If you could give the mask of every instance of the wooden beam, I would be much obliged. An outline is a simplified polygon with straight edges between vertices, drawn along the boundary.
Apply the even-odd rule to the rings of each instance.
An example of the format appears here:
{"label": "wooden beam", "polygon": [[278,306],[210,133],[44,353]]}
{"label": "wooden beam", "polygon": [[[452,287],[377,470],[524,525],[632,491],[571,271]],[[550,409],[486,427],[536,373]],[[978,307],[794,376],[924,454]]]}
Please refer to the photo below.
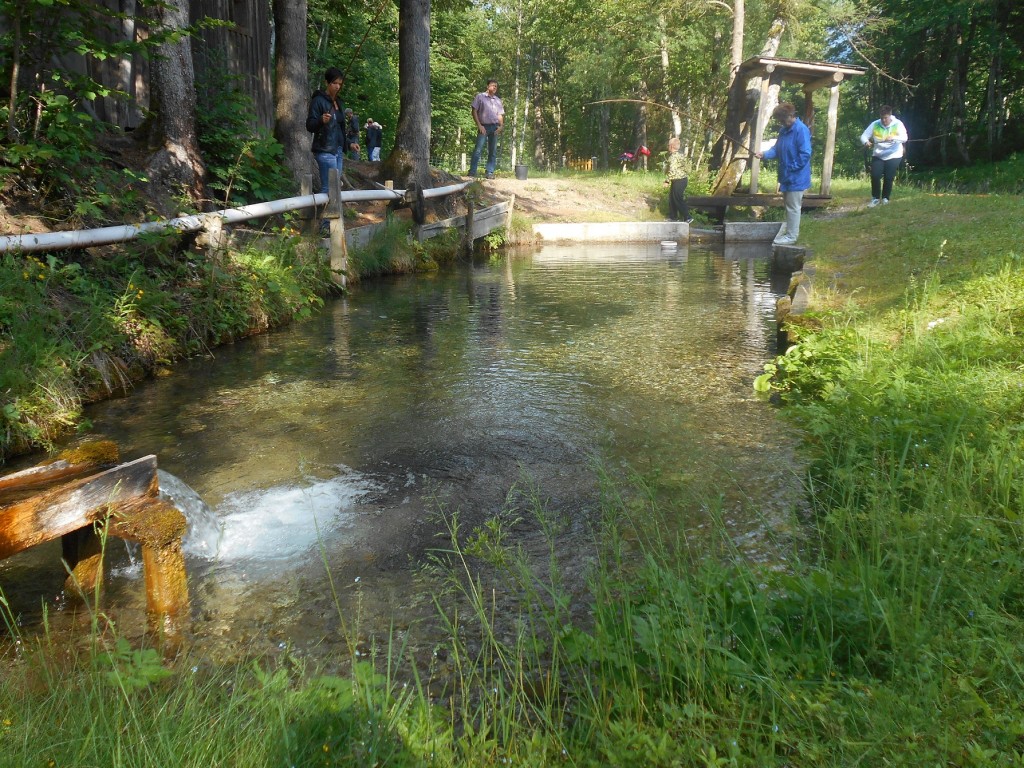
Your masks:
{"label": "wooden beam", "polygon": [[0,507],[0,560],[30,547],[89,526],[105,517],[108,505],[133,497],[146,496],[156,499],[159,491],[156,469],[156,456],[150,455],[89,477],[73,481],[61,487],[38,494],[29,499]]}
{"label": "wooden beam", "polygon": [[61,452],[55,459],[24,470],[0,477],[0,506],[28,496],[55,484],[94,473],[98,470],[118,464],[119,452],[116,442],[108,441],[91,441],[77,448]]}
{"label": "wooden beam", "polygon": [[[740,193],[726,196],[687,196],[687,200],[690,207],[709,208],[732,206],[766,207],[784,207],[784,202],[781,194],[744,194]],[[813,208],[824,207],[831,203],[832,198],[828,196],[805,194],[802,201],[802,208]]]}
{"label": "wooden beam", "polygon": [[824,87],[834,87],[843,81],[846,78],[842,72],[835,72],[833,73],[806,83],[804,84],[803,89],[807,94]]}

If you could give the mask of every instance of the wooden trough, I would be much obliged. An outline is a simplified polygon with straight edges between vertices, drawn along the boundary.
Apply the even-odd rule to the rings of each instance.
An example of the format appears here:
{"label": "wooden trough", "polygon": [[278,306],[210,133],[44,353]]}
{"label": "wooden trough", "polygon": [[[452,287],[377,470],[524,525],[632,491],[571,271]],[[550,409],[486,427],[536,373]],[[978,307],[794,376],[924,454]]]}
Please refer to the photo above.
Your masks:
{"label": "wooden trough", "polygon": [[103,585],[102,551],[104,536],[111,535],[141,545],[147,601],[147,628],[173,638],[180,634],[189,616],[189,601],[182,544],[187,522],[179,510],[159,497],[156,457],[152,455],[118,465],[118,450],[112,443],[97,443],[60,455],[56,460],[0,477],[0,560],[59,537],[69,574],[64,591],[86,599]]}

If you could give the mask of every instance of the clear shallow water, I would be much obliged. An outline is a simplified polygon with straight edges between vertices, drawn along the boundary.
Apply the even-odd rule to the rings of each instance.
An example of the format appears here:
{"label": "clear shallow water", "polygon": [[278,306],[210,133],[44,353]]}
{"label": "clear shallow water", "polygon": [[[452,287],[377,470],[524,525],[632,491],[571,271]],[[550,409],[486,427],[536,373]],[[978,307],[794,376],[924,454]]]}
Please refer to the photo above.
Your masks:
{"label": "clear shallow water", "polygon": [[[445,545],[443,516],[458,511],[464,529],[502,511],[527,518],[514,531],[526,547],[539,536],[520,502],[507,502],[512,489],[532,486],[564,528],[560,540],[567,569],[581,569],[588,527],[598,513],[596,463],[615,473],[637,472],[648,480],[696,541],[707,524],[707,500],[719,499],[732,538],[752,557],[777,558],[774,537],[784,535],[800,498],[791,445],[773,410],[753,394],[751,382],[774,351],[774,304],[789,276],[770,277],[766,249],[727,253],[699,250],[667,252],[655,246],[548,246],[530,256],[433,275],[420,275],[363,285],[307,322],[214,351],[213,357],[179,365],[173,375],[141,385],[130,396],[90,408],[94,438],[116,439],[126,460],[154,452],[164,473],[161,484],[194,522],[186,542],[196,644],[206,653],[227,658],[246,652],[327,653],[341,643],[342,628],[368,634],[395,621],[399,631],[430,612],[429,587],[419,569],[431,548]],[[0,584],[30,627],[38,621],[40,599],[59,608],[59,546],[47,545],[0,564]],[[127,550],[115,545],[108,604],[125,631],[143,624],[142,572]]]}

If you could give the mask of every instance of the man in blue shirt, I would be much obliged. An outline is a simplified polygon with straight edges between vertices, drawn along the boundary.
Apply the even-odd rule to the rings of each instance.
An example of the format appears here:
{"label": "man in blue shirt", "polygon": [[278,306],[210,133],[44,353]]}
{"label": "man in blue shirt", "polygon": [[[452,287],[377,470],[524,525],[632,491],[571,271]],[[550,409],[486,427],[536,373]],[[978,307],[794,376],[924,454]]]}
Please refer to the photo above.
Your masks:
{"label": "man in blue shirt", "polygon": [[772,115],[781,128],[775,143],[768,151],[754,153],[757,158],[778,159],[778,180],[786,211],[786,223],[775,240],[776,244],[787,245],[795,243],[799,235],[802,201],[804,193],[811,185],[810,159],[811,155],[811,141],[809,128],[796,116],[795,108],[791,103],[782,102],[773,111]]}

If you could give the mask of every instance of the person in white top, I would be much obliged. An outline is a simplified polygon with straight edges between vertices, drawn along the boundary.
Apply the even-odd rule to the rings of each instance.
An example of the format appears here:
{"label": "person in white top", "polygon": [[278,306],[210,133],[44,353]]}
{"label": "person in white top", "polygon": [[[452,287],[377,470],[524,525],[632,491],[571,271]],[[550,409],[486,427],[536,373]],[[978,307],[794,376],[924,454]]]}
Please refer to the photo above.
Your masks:
{"label": "person in white top", "polygon": [[872,122],[861,135],[861,141],[865,147],[872,149],[871,172],[871,189],[872,199],[868,207],[889,203],[896,174],[904,155],[904,145],[908,140],[908,135],[904,124],[892,114],[892,106],[885,105],[880,108],[879,119]]}

